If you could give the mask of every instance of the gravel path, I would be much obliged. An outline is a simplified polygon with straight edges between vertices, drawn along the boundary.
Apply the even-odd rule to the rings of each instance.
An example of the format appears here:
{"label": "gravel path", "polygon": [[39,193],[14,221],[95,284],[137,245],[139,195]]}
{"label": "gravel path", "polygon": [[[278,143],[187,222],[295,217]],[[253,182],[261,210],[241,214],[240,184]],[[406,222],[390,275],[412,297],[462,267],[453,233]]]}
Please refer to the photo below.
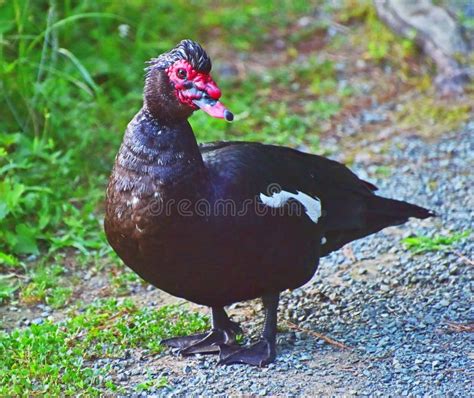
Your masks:
{"label": "gravel path", "polygon": [[[387,154],[392,175],[381,180],[375,179],[371,173],[377,167],[357,164],[352,167],[361,177],[366,177],[378,185],[382,195],[409,200],[439,212],[439,218],[422,221],[414,220],[402,227],[393,227],[375,235],[356,242],[322,260],[316,276],[305,287],[284,293],[280,306],[279,356],[276,362],[263,369],[242,366],[216,367],[216,357],[204,356],[185,359],[168,354],[156,358],[143,357],[135,351],[122,360],[98,362],[95,366],[112,365],[121,384],[129,388],[130,396],[151,396],[143,394],[132,393],[136,384],[147,377],[167,376],[170,388],[155,391],[152,396],[170,395],[223,396],[231,394],[283,396],[441,396],[464,397],[473,396],[474,334],[454,330],[450,323],[466,323],[474,321],[473,303],[474,267],[471,261],[474,251],[474,243],[471,237],[455,244],[450,252],[440,251],[415,255],[402,247],[401,239],[412,234],[432,235],[473,230],[474,198],[472,194],[474,159],[474,121],[461,130],[429,143],[415,137],[400,137],[394,140],[392,150]],[[247,332],[256,336],[261,319],[260,304],[236,304],[230,311],[238,321],[246,321]],[[352,348],[341,349],[315,337],[313,332],[322,333]],[[290,329],[294,323],[299,329]]]}

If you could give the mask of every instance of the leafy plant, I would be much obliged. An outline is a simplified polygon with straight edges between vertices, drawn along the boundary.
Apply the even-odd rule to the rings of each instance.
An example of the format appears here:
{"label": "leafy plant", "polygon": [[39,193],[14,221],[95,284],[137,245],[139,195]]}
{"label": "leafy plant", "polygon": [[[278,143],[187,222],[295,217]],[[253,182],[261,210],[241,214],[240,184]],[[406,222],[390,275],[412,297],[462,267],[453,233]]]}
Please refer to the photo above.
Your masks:
{"label": "leafy plant", "polygon": [[[140,347],[146,349],[151,353],[159,353],[162,349],[159,343],[162,338],[199,332],[209,327],[207,318],[199,314],[188,312],[176,306],[165,306],[158,310],[146,308],[139,309],[130,301],[119,302],[113,299],[95,302],[80,312],[75,311],[70,314],[71,318],[59,323],[47,322],[22,329],[16,329],[10,332],[0,331],[0,396],[64,395],[75,395],[100,396],[119,389],[109,374],[107,368],[93,368],[88,365],[88,360],[94,358],[121,356],[126,348]],[[165,380],[145,381],[139,389],[159,388],[165,386]]]}
{"label": "leafy plant", "polygon": [[168,381],[166,377],[162,377],[158,378],[148,375],[147,379],[144,381],[136,385],[136,390],[139,392],[144,392],[149,391],[153,389],[158,389],[163,388],[168,386]]}
{"label": "leafy plant", "polygon": [[72,293],[72,288],[69,286],[62,286],[63,280],[61,276],[64,272],[64,267],[57,265],[42,265],[37,269],[33,269],[30,273],[31,280],[22,290],[20,296],[21,300],[27,304],[31,304],[40,302],[44,302],[53,307],[56,308],[64,306]]}
{"label": "leafy plant", "polygon": [[14,279],[14,275],[0,275],[0,304],[7,299],[9,299],[15,292],[19,287],[19,283]]}
{"label": "leafy plant", "polygon": [[124,295],[130,293],[130,287],[139,283],[143,283],[143,280],[134,272],[128,269],[116,270],[118,269],[113,269],[111,274],[111,285],[115,288],[116,294],[120,295]]}
{"label": "leafy plant", "polygon": [[433,237],[421,236],[415,236],[406,238],[402,241],[408,249],[416,253],[419,253],[432,251],[447,250],[454,244],[471,235],[471,231],[465,231],[465,232],[461,232],[450,235],[438,235]]}
{"label": "leafy plant", "polygon": [[400,64],[415,53],[415,45],[412,38],[401,38],[394,34],[378,17],[374,6],[370,0],[345,0],[344,5],[338,12],[339,20],[344,23],[351,23],[354,21],[364,21],[363,27],[355,34],[353,39],[359,44],[363,44],[365,48],[364,58],[379,63],[385,61],[389,61],[395,64]]}
{"label": "leafy plant", "polygon": [[388,166],[382,165],[380,165],[376,167],[375,171],[375,175],[380,178],[385,178],[389,177],[392,173],[392,168]]}
{"label": "leafy plant", "polygon": [[420,134],[431,136],[450,130],[454,130],[462,123],[467,121],[471,115],[472,110],[472,106],[464,102],[457,103],[447,100],[437,101],[431,96],[414,99],[405,105],[402,105],[395,115],[399,128],[415,130]]}

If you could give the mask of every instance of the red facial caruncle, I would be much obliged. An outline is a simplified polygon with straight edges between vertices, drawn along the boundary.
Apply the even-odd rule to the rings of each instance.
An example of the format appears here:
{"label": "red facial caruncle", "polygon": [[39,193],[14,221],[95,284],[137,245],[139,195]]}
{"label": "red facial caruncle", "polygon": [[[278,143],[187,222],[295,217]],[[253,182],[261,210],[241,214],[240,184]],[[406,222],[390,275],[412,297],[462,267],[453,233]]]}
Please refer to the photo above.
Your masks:
{"label": "red facial caruncle", "polygon": [[176,94],[181,103],[188,105],[194,110],[201,109],[213,117],[226,119],[228,121],[233,121],[233,114],[218,100],[221,96],[221,91],[213,80],[210,74],[196,71],[187,60],[182,59],[177,61],[172,65],[166,69],[170,81],[173,83],[176,90]]}

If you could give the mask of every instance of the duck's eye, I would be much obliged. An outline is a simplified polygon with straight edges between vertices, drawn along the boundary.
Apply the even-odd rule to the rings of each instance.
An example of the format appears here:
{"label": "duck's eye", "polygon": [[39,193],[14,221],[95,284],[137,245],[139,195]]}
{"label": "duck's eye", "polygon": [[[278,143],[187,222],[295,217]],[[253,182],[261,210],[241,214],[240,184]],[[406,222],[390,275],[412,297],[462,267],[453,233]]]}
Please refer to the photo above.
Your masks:
{"label": "duck's eye", "polygon": [[177,70],[177,73],[176,73],[179,78],[184,79],[187,77],[187,73],[185,69],[180,68],[180,69]]}

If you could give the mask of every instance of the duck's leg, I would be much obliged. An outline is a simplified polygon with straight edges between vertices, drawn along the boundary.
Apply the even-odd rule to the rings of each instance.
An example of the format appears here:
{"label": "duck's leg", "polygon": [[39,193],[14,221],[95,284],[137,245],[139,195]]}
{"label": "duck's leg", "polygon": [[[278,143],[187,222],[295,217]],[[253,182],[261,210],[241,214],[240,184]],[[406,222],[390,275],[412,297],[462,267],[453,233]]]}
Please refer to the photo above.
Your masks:
{"label": "duck's leg", "polygon": [[236,344],[236,336],[242,333],[240,326],[235,322],[231,321],[225,311],[222,307],[212,307],[212,330],[208,332],[194,335],[165,339],[161,343],[170,347],[179,349],[179,353],[183,355],[218,353],[221,345],[226,345],[231,346]]}
{"label": "duck's leg", "polygon": [[225,346],[221,347],[221,352],[219,364],[225,365],[236,364],[247,364],[261,367],[273,362],[276,356],[276,341],[277,319],[277,313],[279,298],[279,293],[263,297],[262,299],[265,312],[265,317],[264,326],[261,338],[258,342],[248,347],[238,348],[240,347],[231,347]]}

